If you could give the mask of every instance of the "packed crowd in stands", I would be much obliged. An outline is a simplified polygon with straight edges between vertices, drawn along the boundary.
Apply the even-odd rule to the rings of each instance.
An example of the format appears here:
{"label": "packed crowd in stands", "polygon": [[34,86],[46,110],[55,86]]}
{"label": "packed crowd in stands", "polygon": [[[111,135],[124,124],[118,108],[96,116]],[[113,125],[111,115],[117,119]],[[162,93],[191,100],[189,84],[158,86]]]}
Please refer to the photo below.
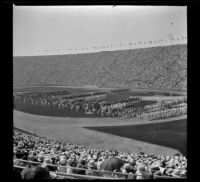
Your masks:
{"label": "packed crowd in stands", "polygon": [[[52,176],[56,176],[56,172],[64,173],[69,174],[75,174],[91,176],[97,176],[118,178],[127,179],[144,179],[155,178],[155,176],[177,177],[178,178],[183,177],[187,177],[187,158],[181,154],[171,155],[149,155],[142,153],[137,154],[133,154],[121,152],[114,150],[106,150],[98,148],[94,149],[90,147],[81,146],[51,138],[38,136],[15,128],[14,130],[13,141],[14,169],[17,166],[25,167],[22,172],[20,172],[23,179],[33,178],[26,175],[28,169],[32,167],[29,166],[40,168],[42,167],[51,172]],[[107,170],[103,169],[103,164],[105,160],[113,157],[120,159],[123,163],[119,169],[114,169],[108,170],[117,173],[106,173]],[[27,161],[38,162],[38,164],[32,164],[26,165],[29,163],[22,161],[17,160],[20,159]]]}
{"label": "packed crowd in stands", "polygon": [[[187,44],[182,45],[162,46],[157,47],[136,49],[104,52],[83,54],[64,55],[29,57],[30,56],[23,57],[14,57],[13,66],[14,72],[14,85],[18,86],[39,85],[72,85],[76,86],[89,85],[101,85],[105,87],[117,87],[140,88],[146,88],[183,89],[187,89]],[[57,71],[55,73],[55,66]]]}
{"label": "packed crowd in stands", "polygon": [[124,100],[109,102],[105,100],[106,96],[106,92],[98,92],[94,93],[88,93],[76,95],[63,96],[57,95],[59,96],[51,95],[45,97],[40,95],[24,94],[18,94],[14,93],[14,100],[22,102],[29,102],[29,103],[46,107],[51,107],[67,111],[68,112],[78,112],[94,114],[104,117],[118,117],[123,119],[126,118],[135,118],[146,119],[150,120],[163,119],[171,117],[183,115],[187,113],[187,100],[186,96],[176,97],[170,100],[166,100],[158,101],[157,103],[149,105],[141,105],[142,99],[143,98],[134,96]]}

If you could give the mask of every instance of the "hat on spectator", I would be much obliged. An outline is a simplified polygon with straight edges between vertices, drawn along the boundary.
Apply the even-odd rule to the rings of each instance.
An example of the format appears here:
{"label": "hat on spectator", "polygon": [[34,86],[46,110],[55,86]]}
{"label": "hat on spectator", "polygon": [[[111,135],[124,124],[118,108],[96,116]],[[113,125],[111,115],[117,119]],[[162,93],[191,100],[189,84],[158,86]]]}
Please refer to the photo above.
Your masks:
{"label": "hat on spectator", "polygon": [[145,166],[146,165],[140,164],[140,166],[139,164],[137,168],[138,172],[142,173],[146,171]]}
{"label": "hat on spectator", "polygon": [[99,157],[97,155],[93,155],[93,159],[95,160]]}
{"label": "hat on spectator", "polygon": [[91,168],[95,168],[96,166],[95,161],[94,160],[90,160],[87,166]]}
{"label": "hat on spectator", "polygon": [[136,163],[134,159],[133,158],[129,160],[129,164],[132,166],[134,166]]}
{"label": "hat on spectator", "polygon": [[123,166],[124,169],[127,170],[133,169],[132,168],[132,167],[129,163],[125,163]]}
{"label": "hat on spectator", "polygon": [[172,173],[173,176],[180,176],[180,171],[178,169],[174,169],[174,171]]}
{"label": "hat on spectator", "polygon": [[71,156],[71,158],[75,159],[76,157],[77,156],[73,153]]}
{"label": "hat on spectator", "polygon": [[51,158],[50,157],[46,157],[44,160],[44,163],[51,164],[52,162]]}
{"label": "hat on spectator", "polygon": [[138,166],[142,164],[143,164],[142,160],[136,160],[136,165]]}
{"label": "hat on spectator", "polygon": [[63,158],[64,159],[61,159],[59,163],[61,164],[59,165],[66,165],[67,161]]}
{"label": "hat on spectator", "polygon": [[158,157],[159,156],[153,155],[152,154],[152,159],[157,159]]}
{"label": "hat on spectator", "polygon": [[144,156],[146,154],[143,152],[139,152],[138,156]]}
{"label": "hat on spectator", "polygon": [[44,156],[43,155],[39,155],[38,157],[38,161],[41,162],[43,162],[44,158]]}
{"label": "hat on spectator", "polygon": [[104,157],[100,157],[99,159],[98,157],[98,161],[104,161],[106,159]]}
{"label": "hat on spectator", "polygon": [[28,151],[26,149],[22,149],[21,152],[24,153]]}
{"label": "hat on spectator", "polygon": [[69,157],[70,153],[67,151],[65,151],[64,154],[65,156]]}
{"label": "hat on spectator", "polygon": [[51,154],[52,156],[52,158],[57,159],[58,159],[58,156],[55,154]]}
{"label": "hat on spectator", "polygon": [[170,156],[166,155],[168,156],[165,156],[165,158],[167,161],[170,160]]}
{"label": "hat on spectator", "polygon": [[83,155],[82,153],[82,158],[87,158],[88,154],[84,153]]}
{"label": "hat on spectator", "polygon": [[73,162],[73,158],[72,160],[71,158],[67,160],[67,165],[71,166]]}
{"label": "hat on spectator", "polygon": [[79,162],[87,161],[86,160],[86,159],[81,157],[79,158]]}
{"label": "hat on spectator", "polygon": [[155,167],[160,167],[161,165],[162,164],[158,161],[154,161],[156,162],[153,162],[151,166],[152,168]]}
{"label": "hat on spectator", "polygon": [[171,175],[173,173],[173,169],[172,168],[168,168],[166,171],[166,174]]}
{"label": "hat on spectator", "polygon": [[63,155],[59,156],[59,158],[60,160],[65,159],[66,159],[66,156],[64,155]]}
{"label": "hat on spectator", "polygon": [[186,170],[182,170],[180,173],[180,176],[183,177],[187,174],[187,171]]}
{"label": "hat on spectator", "polygon": [[31,154],[31,155],[28,156],[28,160],[34,161],[33,160],[37,158],[35,156]]}
{"label": "hat on spectator", "polygon": [[92,157],[88,156],[87,158],[87,162],[88,161],[92,160]]}
{"label": "hat on spectator", "polygon": [[156,173],[155,172],[160,170],[160,168],[158,167],[154,167],[154,166],[150,168],[150,170],[152,173]]}
{"label": "hat on spectator", "polygon": [[56,179],[57,176],[58,175],[52,172],[49,172],[50,178],[52,179]]}

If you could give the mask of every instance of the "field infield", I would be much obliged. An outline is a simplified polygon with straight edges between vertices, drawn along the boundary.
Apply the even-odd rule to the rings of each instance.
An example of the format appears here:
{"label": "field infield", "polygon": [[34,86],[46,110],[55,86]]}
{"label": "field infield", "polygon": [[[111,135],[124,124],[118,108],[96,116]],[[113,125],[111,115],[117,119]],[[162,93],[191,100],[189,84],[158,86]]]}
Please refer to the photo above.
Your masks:
{"label": "field infield", "polygon": [[[38,135],[47,136],[60,139],[64,141],[68,141],[77,144],[95,148],[99,147],[105,149],[114,149],[125,152],[134,153],[145,152],[151,154],[167,154],[171,155],[180,151],[176,149],[151,143],[145,141],[140,141],[136,139],[133,139],[99,131],[91,130],[90,126],[91,127],[114,126],[112,127],[127,125],[139,125],[143,123],[149,123],[149,121],[140,121],[136,120],[130,121],[132,120],[125,121],[113,118],[71,118],[42,116],[25,113],[18,111],[13,111],[14,116],[14,120],[13,122],[15,127],[38,134]],[[156,121],[156,123],[167,122],[162,120],[160,121]],[[87,126],[89,128],[83,128]],[[170,121],[173,122],[173,120]]]}
{"label": "field infield", "polygon": [[[178,152],[187,153],[186,147],[187,139],[187,116],[180,116],[180,117],[154,121],[149,121],[134,119],[123,120],[118,118],[98,117],[84,117],[81,115],[71,116],[67,114],[62,116],[60,115],[61,111],[54,112],[54,115],[50,114],[53,110],[49,108],[44,108],[42,109],[32,105],[19,104],[17,110],[13,110],[13,119],[14,127],[18,128],[44,136],[47,136],[60,139],[64,141],[68,141],[77,144],[95,148],[114,149],[125,152],[134,153],[144,152],[150,154],[167,154],[171,155]],[[162,99],[166,99],[170,97],[170,93],[164,94],[159,92],[137,91],[121,91],[123,92],[108,93],[106,98],[111,100],[128,98],[130,96],[141,96],[146,104]],[[95,90],[94,89],[72,88],[61,87],[61,90],[67,90],[72,93],[83,93]],[[26,88],[25,90],[31,90],[44,92],[45,91],[56,91],[60,89],[58,87],[40,88],[39,89],[34,87],[34,89]],[[177,97],[177,94],[173,95]],[[38,113],[39,111],[44,113]]]}
{"label": "field infield", "polygon": [[150,123],[148,124],[128,125],[118,126],[113,126],[91,127],[85,127],[85,128],[93,130],[111,134],[119,136],[146,142],[150,143],[169,147],[174,148],[179,150],[182,154],[187,155],[187,119],[182,119],[178,120],[175,120],[172,122]]}

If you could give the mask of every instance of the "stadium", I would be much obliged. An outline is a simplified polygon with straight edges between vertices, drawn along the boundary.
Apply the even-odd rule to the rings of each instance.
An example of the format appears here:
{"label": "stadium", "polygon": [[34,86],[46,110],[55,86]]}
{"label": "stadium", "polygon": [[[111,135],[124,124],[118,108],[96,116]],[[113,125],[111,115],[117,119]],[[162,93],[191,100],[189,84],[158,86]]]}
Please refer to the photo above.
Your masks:
{"label": "stadium", "polygon": [[128,47],[118,50],[109,50],[104,51],[54,55],[13,56],[13,131],[13,145],[14,171],[21,174],[24,179],[31,179],[30,169],[36,167],[52,178],[63,179],[146,179],[169,178],[187,178],[187,44],[184,37],[177,37],[174,44],[170,43],[163,45],[158,44],[134,48]]}

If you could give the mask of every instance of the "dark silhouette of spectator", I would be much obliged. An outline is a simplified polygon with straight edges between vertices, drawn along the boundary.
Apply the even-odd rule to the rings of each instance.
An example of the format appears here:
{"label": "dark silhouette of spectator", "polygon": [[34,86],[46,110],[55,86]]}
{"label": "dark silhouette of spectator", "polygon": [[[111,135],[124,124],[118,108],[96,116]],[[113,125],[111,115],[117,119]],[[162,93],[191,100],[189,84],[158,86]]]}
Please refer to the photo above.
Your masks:
{"label": "dark silhouette of spectator", "polygon": [[52,177],[51,177],[48,169],[41,166],[37,166],[35,167],[34,167],[33,171],[34,171],[32,180],[33,179],[39,180],[48,179],[52,179]]}
{"label": "dark silhouette of spectator", "polygon": [[21,175],[22,179],[33,179],[33,171],[34,173],[33,169],[33,165],[31,164],[29,164],[22,170]]}
{"label": "dark silhouette of spectator", "polygon": [[15,181],[21,181],[22,179],[21,175],[19,170],[15,168],[13,168],[13,179],[15,179]]}

